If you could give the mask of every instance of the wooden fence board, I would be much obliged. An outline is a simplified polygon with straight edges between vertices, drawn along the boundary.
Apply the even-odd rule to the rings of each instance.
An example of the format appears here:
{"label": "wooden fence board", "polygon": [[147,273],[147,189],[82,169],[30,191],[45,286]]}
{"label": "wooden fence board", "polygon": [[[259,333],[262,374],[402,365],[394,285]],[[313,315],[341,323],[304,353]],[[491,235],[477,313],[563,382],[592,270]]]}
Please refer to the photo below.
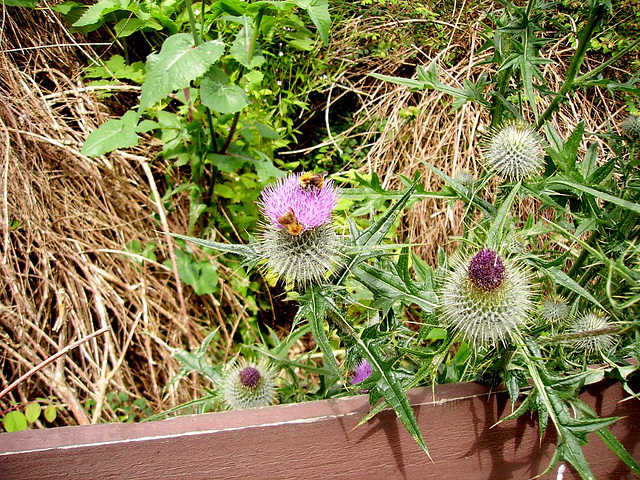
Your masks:
{"label": "wooden fence board", "polygon": [[[533,477],[545,468],[553,451],[554,433],[551,424],[544,440],[539,442],[536,422],[529,417],[493,426],[499,419],[510,412],[510,403],[506,392],[489,392],[485,386],[470,383],[437,386],[434,400],[429,387],[409,391],[409,397],[434,462],[420,450],[391,411],[385,411],[360,428],[352,430],[369,409],[366,396],[361,396],[247,410],[185,416],[163,421],[132,424],[106,424],[33,430],[0,435],[0,478],[5,479],[262,479],[381,479],[412,478],[425,480],[524,479]],[[626,397],[619,384],[605,381],[586,390],[581,397],[603,416],[626,416],[610,428],[637,460],[640,455],[640,401],[618,402]],[[622,480],[635,477],[593,433],[585,451],[596,478]],[[563,480],[579,478],[568,467]],[[555,471],[545,477],[556,479]]]}

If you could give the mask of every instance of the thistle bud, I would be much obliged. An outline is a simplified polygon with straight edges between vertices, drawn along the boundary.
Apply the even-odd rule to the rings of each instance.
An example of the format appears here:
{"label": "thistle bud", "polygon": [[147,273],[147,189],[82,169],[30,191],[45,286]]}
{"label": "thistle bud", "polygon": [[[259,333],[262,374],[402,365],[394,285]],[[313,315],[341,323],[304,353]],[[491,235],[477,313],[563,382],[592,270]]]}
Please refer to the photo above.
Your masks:
{"label": "thistle bud", "polygon": [[259,407],[270,405],[274,402],[276,393],[276,373],[265,363],[251,363],[241,360],[239,363],[228,368],[224,374],[220,387],[223,398],[228,407],[232,409],[243,409]]}
{"label": "thistle bud", "polygon": [[544,152],[540,138],[532,128],[523,124],[508,124],[500,129],[493,132],[484,147],[483,155],[486,167],[506,179],[517,181],[532,176],[542,167]]}
{"label": "thistle bud", "polygon": [[628,115],[623,121],[620,126],[621,130],[626,136],[635,141],[640,140],[640,115]]}
{"label": "thistle bud", "polygon": [[568,333],[578,337],[571,341],[571,345],[589,355],[608,351],[614,346],[616,339],[616,335],[611,332],[611,325],[607,316],[599,312],[588,312],[575,319],[568,329]]}
{"label": "thistle bud", "polygon": [[560,296],[553,296],[545,299],[541,304],[540,315],[542,319],[549,323],[558,323],[568,318],[569,310],[566,300]]}

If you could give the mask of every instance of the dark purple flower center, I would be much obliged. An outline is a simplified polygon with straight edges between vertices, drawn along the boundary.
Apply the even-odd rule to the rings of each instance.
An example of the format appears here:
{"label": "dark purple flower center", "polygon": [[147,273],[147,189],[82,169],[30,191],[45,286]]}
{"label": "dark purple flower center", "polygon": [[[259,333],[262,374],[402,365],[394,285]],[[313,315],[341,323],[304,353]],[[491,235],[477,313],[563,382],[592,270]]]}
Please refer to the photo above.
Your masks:
{"label": "dark purple flower center", "polygon": [[254,389],[258,386],[261,379],[261,374],[257,368],[252,366],[248,366],[239,371],[239,379],[241,384],[246,388],[250,389]]}
{"label": "dark purple flower center", "polygon": [[500,257],[495,251],[488,249],[484,249],[471,258],[468,270],[468,275],[473,285],[482,290],[487,291],[491,291],[501,286],[505,276],[505,267]]}

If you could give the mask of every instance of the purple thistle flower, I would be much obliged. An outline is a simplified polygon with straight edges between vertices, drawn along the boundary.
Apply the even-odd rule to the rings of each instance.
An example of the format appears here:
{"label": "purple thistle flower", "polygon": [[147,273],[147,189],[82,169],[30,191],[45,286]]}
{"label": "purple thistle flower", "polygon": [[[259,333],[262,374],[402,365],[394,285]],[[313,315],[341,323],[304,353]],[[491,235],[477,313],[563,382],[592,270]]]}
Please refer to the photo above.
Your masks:
{"label": "purple thistle flower", "polygon": [[506,270],[501,258],[495,251],[485,248],[471,258],[468,269],[469,278],[474,286],[484,291],[492,291],[501,286],[504,280]]}
{"label": "purple thistle flower", "polygon": [[372,368],[370,364],[366,359],[362,359],[356,366],[355,369],[354,374],[351,379],[350,384],[354,385],[364,381],[371,376],[372,372]]}
{"label": "purple thistle flower", "polygon": [[285,228],[280,221],[285,215],[292,211],[297,221],[302,227],[303,231],[312,229],[328,223],[338,200],[339,188],[335,186],[331,179],[326,179],[323,188],[303,189],[300,183],[301,173],[292,173],[286,177],[278,179],[275,183],[264,188],[259,201],[260,208],[270,224],[281,229]]}

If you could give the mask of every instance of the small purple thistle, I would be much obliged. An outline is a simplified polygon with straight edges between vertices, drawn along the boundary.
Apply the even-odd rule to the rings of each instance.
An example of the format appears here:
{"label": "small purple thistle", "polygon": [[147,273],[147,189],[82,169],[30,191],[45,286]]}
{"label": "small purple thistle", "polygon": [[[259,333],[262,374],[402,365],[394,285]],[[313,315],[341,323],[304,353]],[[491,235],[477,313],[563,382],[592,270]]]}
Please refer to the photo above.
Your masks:
{"label": "small purple thistle", "polygon": [[372,372],[372,368],[370,364],[366,359],[362,359],[355,367],[354,374],[351,379],[350,384],[354,385],[364,381],[371,376]]}
{"label": "small purple thistle", "polygon": [[238,373],[238,377],[241,384],[246,388],[252,390],[256,388],[259,384],[262,376],[260,372],[256,367],[250,365],[245,367]]}
{"label": "small purple thistle", "polygon": [[325,224],[330,221],[333,210],[337,203],[339,191],[331,179],[326,179],[323,188],[319,189],[313,188],[306,191],[301,187],[300,182],[301,173],[294,173],[279,179],[273,184],[269,185],[264,188],[258,203],[263,213],[270,223],[278,228],[285,228],[278,220],[292,210],[298,223],[302,226],[303,230],[309,230]]}
{"label": "small purple thistle", "polygon": [[495,251],[485,248],[471,258],[468,269],[468,276],[474,286],[481,290],[488,292],[495,290],[502,285],[505,277],[506,270],[501,258]]}

